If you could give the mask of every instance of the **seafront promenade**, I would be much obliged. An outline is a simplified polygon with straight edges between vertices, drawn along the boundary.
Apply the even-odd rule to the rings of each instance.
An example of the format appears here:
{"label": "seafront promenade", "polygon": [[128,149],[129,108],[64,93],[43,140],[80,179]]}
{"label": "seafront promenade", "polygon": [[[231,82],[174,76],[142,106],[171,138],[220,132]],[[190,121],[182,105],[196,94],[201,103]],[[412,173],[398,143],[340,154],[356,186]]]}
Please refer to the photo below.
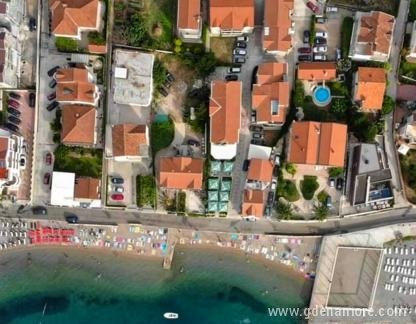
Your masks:
{"label": "seafront promenade", "polygon": [[211,247],[237,250],[249,255],[260,257],[271,262],[278,262],[292,268],[308,277],[313,277],[315,272],[321,240],[320,236],[309,237],[256,234],[229,233],[149,226],[138,224],[99,225],[83,224],[72,224],[62,221],[23,219],[8,219],[0,219],[0,250],[4,251],[15,248],[44,245],[59,245],[83,248],[101,248],[117,252],[161,258],[161,263],[165,269],[170,269],[175,253],[175,247],[182,245],[200,245]]}

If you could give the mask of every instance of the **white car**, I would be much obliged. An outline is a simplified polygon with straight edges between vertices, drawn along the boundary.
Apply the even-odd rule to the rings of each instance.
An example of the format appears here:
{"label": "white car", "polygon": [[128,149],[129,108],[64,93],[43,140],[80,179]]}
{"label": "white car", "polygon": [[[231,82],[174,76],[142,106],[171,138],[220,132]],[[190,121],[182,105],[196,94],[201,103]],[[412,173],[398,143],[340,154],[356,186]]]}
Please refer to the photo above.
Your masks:
{"label": "white car", "polygon": [[122,193],[124,192],[124,188],[121,186],[113,186],[113,191],[115,192]]}
{"label": "white car", "polygon": [[334,13],[338,12],[338,8],[334,6],[327,6],[326,8],[326,12],[328,13],[332,12]]}
{"label": "white car", "polygon": [[277,184],[277,180],[275,179],[273,179],[271,185],[271,190],[276,190]]}
{"label": "white car", "polygon": [[314,53],[326,53],[327,51],[327,46],[316,46],[318,47],[314,47],[313,50]]}
{"label": "white car", "polygon": [[247,42],[249,41],[249,37],[247,36],[240,36],[235,40],[240,41]]}
{"label": "white car", "polygon": [[239,48],[235,48],[233,51],[233,55],[243,55],[243,56],[247,54],[247,51],[244,49]]}
{"label": "white car", "polygon": [[323,31],[319,31],[315,33],[316,38],[317,37],[320,37],[327,38],[328,34],[327,32]]}

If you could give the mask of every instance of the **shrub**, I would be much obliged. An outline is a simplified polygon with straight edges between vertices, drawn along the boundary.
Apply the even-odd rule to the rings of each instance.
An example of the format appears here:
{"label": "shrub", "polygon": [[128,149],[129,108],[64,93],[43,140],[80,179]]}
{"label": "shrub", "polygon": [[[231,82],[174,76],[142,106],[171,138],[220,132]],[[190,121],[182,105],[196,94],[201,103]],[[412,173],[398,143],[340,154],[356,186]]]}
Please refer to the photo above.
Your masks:
{"label": "shrub", "polygon": [[78,52],[79,50],[79,48],[77,40],[65,37],[56,37],[55,40],[55,45],[58,51],[63,52]]}
{"label": "shrub", "polygon": [[316,219],[322,221],[326,219],[329,213],[329,211],[326,205],[321,203],[320,203],[316,206],[314,206],[315,218]]}
{"label": "shrub", "polygon": [[156,122],[152,123],[151,128],[151,140],[150,138],[152,151],[153,157],[160,150],[164,148],[169,146],[172,141],[174,137],[174,123],[170,117],[169,120],[165,122]]}
{"label": "shrub", "polygon": [[292,175],[292,177],[296,174],[297,168],[295,164],[291,163],[287,163],[285,166],[285,170],[290,174]]}
{"label": "shrub", "polygon": [[338,177],[342,175],[344,171],[344,169],[340,167],[332,167],[328,169],[328,173],[330,177]]}
{"label": "shrub", "polygon": [[303,197],[307,200],[311,200],[313,197],[315,192],[319,187],[316,176],[311,176],[305,175],[303,181],[302,179],[300,183],[300,187]]}
{"label": "shrub", "polygon": [[391,113],[394,109],[395,107],[395,103],[394,99],[389,96],[385,95],[384,98],[381,112],[383,116]]}
{"label": "shrub", "polygon": [[289,220],[293,218],[293,212],[290,204],[282,203],[284,202],[279,202],[277,205],[276,210],[278,214],[278,218],[281,219],[285,220]]}
{"label": "shrub", "polygon": [[98,32],[99,31],[93,31],[88,33],[88,39],[90,44],[100,45],[104,45],[106,42],[106,40],[103,34]]}
{"label": "shrub", "polygon": [[324,190],[323,190],[319,192],[317,196],[318,201],[323,204],[324,203],[325,203],[328,196],[329,196],[327,192]]}
{"label": "shrub", "polygon": [[299,80],[296,80],[295,83],[293,101],[295,107],[302,107],[304,104],[305,99],[305,95],[303,83]]}
{"label": "shrub", "polygon": [[354,22],[353,18],[351,17],[345,17],[342,24],[341,29],[341,50],[342,58],[348,58],[349,51],[350,47],[351,38]]}
{"label": "shrub", "polygon": [[179,192],[178,195],[178,206],[177,211],[180,212],[184,213],[186,209],[186,193],[184,192]]}
{"label": "shrub", "polygon": [[163,63],[159,59],[155,59],[153,69],[153,76],[154,88],[156,88],[163,84],[165,82],[167,73],[168,72]]}
{"label": "shrub", "polygon": [[344,120],[345,119],[348,106],[348,102],[346,99],[342,98],[333,98],[331,104],[330,110],[329,110],[336,118],[340,120]]}
{"label": "shrub", "polygon": [[156,206],[155,205],[156,195],[156,189],[155,180],[153,176],[146,176],[138,175],[136,178],[136,203],[138,207],[142,207],[148,205],[152,207]]}
{"label": "shrub", "polygon": [[316,36],[315,37],[316,31],[315,24],[316,20],[316,16],[314,15],[311,16],[310,27],[310,37],[309,42],[311,47],[315,46],[314,45]]}
{"label": "shrub", "polygon": [[282,180],[278,182],[277,191],[277,196],[285,198],[287,201],[292,202],[299,200],[300,196],[298,191],[294,182],[290,180]]}

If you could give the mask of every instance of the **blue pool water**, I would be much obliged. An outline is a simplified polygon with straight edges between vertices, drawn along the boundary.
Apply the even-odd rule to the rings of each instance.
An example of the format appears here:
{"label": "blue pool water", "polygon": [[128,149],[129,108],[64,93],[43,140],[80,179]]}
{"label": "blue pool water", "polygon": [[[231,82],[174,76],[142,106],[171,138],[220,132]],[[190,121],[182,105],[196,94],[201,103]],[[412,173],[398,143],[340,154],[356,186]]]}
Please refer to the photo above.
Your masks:
{"label": "blue pool water", "polygon": [[326,87],[319,86],[314,92],[314,96],[317,101],[321,103],[326,103],[329,101],[330,97],[330,90]]}
{"label": "blue pool water", "polygon": [[156,123],[160,123],[169,121],[169,115],[163,114],[157,114],[154,118],[154,122]]}

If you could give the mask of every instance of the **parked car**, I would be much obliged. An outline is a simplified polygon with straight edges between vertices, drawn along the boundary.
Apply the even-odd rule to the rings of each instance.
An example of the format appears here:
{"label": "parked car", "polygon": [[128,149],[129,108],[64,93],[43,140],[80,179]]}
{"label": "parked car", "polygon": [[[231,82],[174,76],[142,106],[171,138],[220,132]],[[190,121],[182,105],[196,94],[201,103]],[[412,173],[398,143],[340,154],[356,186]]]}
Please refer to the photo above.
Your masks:
{"label": "parked car", "polygon": [[52,163],[52,154],[49,152],[47,152],[45,156],[45,161],[46,165],[51,165]]}
{"label": "parked car", "polygon": [[275,179],[273,179],[271,185],[271,190],[276,190],[277,186],[277,180]]}
{"label": "parked car", "polygon": [[272,191],[271,190],[268,194],[267,200],[267,204],[270,205],[274,204],[273,203],[274,197],[274,192]]}
{"label": "parked car", "polygon": [[166,77],[166,78],[169,82],[173,82],[175,81],[175,77],[169,72],[167,72]]}
{"label": "parked car", "polygon": [[338,47],[336,50],[336,59],[337,61],[341,59],[341,51]]}
{"label": "parked car", "polygon": [[322,16],[316,16],[316,23],[320,24],[324,24],[327,23],[327,18],[326,18]]}
{"label": "parked car", "polygon": [[13,99],[8,99],[8,105],[14,108],[18,108],[20,107],[20,103],[17,101]]}
{"label": "parked car", "polygon": [[232,75],[226,75],[225,80],[228,81],[236,81],[238,80],[238,76],[236,75],[230,74]]}
{"label": "parked car", "polygon": [[313,48],[313,52],[316,53],[326,53],[327,51],[327,46],[317,46]]}
{"label": "parked car", "polygon": [[264,143],[265,143],[263,139],[252,139],[250,142],[251,144],[256,145],[264,145]]}
{"label": "parked car", "polygon": [[338,8],[334,6],[327,6],[326,8],[326,12],[329,13],[334,13],[338,12]]}
{"label": "parked car", "polygon": [[325,61],[327,60],[327,56],[324,54],[315,54],[313,58],[315,62],[316,61]]}
{"label": "parked car", "polygon": [[15,92],[9,92],[8,94],[10,98],[12,98],[18,100],[21,98],[21,95]]}
{"label": "parked car", "polygon": [[310,32],[309,30],[305,30],[303,33],[303,43],[309,43],[310,39]]}
{"label": "parked car", "polygon": [[16,117],[20,117],[21,113],[20,111],[15,109],[16,108],[10,107],[7,108],[8,113]]}
{"label": "parked car", "polygon": [[278,154],[275,155],[275,159],[274,162],[275,160],[275,165],[280,166],[280,155]]}
{"label": "parked car", "polygon": [[6,123],[6,128],[7,128],[12,131],[14,132],[18,132],[19,131],[19,127],[11,123]]}
{"label": "parked car", "polygon": [[167,97],[169,93],[168,92],[164,87],[161,86],[157,88],[158,92],[164,96],[165,97]]}
{"label": "parked car", "polygon": [[52,77],[59,68],[59,66],[56,66],[54,67],[49,70],[48,71],[47,73],[49,77]]}
{"label": "parked car", "polygon": [[326,45],[327,43],[327,39],[322,37],[316,37],[315,40],[315,44],[320,45]]}
{"label": "parked car", "polygon": [[264,137],[263,134],[259,133],[253,133],[252,135],[253,139],[262,139]]}
{"label": "parked car", "polygon": [[344,181],[342,178],[338,178],[336,182],[336,187],[338,190],[342,190],[343,189],[343,185]]}
{"label": "parked car", "polygon": [[36,98],[36,94],[32,92],[29,95],[29,107],[31,107],[31,108],[35,107]]}
{"label": "parked car", "polygon": [[317,31],[315,34],[316,37],[320,37],[327,38],[328,34],[327,32],[323,31]]}
{"label": "parked car", "polygon": [[306,54],[310,54],[312,51],[310,47],[300,47],[299,49],[298,47],[298,52],[301,53]]}
{"label": "parked car", "polygon": [[243,41],[237,41],[236,43],[236,47],[238,48],[242,48],[245,49],[247,47],[247,43]]}
{"label": "parked car", "polygon": [[59,106],[59,102],[55,101],[54,101],[52,102],[49,104],[48,105],[46,108],[48,111],[51,111],[55,109]]}
{"label": "parked car", "polygon": [[116,184],[124,184],[124,179],[120,177],[112,177],[111,179],[111,183]]}
{"label": "parked car", "polygon": [[237,42],[249,42],[249,37],[247,36],[240,36],[236,38]]}
{"label": "parked car", "polygon": [[8,118],[8,121],[14,124],[19,125],[21,122],[22,121],[18,118],[12,115],[11,114]]}
{"label": "parked car", "polygon": [[247,172],[250,164],[250,160],[246,159],[245,161],[244,159],[242,170],[246,172],[246,170]]}
{"label": "parked car", "polygon": [[325,202],[326,204],[326,206],[327,208],[331,208],[332,206],[332,197],[328,195]]}
{"label": "parked car", "polygon": [[50,101],[56,99],[56,92],[52,92],[54,93],[50,93],[47,97],[48,100]]}
{"label": "parked car", "polygon": [[254,109],[251,113],[251,122],[255,123],[256,121],[256,112]]}
{"label": "parked car", "polygon": [[299,55],[298,57],[298,61],[310,61],[312,60],[312,56],[310,55]]}
{"label": "parked car", "polygon": [[319,12],[319,7],[311,1],[308,1],[306,4],[306,5],[312,12],[316,14],[317,13]]}
{"label": "parked car", "polygon": [[235,48],[233,51],[233,55],[241,55],[243,56],[247,55],[247,51],[244,49],[239,48]]}
{"label": "parked car", "polygon": [[25,154],[21,154],[20,157],[19,162],[19,166],[20,164],[21,169],[25,169],[26,165],[26,158]]}
{"label": "parked car", "polygon": [[124,192],[124,188],[121,186],[113,186],[113,187],[112,191],[120,193],[123,193]]}
{"label": "parked car", "polygon": [[231,74],[232,73],[240,73],[241,71],[241,67],[230,67],[227,72]]}
{"label": "parked car", "polygon": [[45,185],[49,185],[50,183],[51,174],[49,173],[45,173],[44,175],[43,182]]}
{"label": "parked car", "polygon": [[241,56],[234,56],[233,61],[233,63],[241,64],[245,63],[245,57]]}
{"label": "parked car", "polygon": [[69,215],[67,215],[65,216],[65,220],[69,223],[78,223],[79,219],[77,215],[73,214]]}
{"label": "parked car", "polygon": [[255,132],[262,132],[263,130],[262,126],[256,125],[250,125],[249,130]]}
{"label": "parked car", "polygon": [[34,17],[30,17],[29,20],[29,29],[32,33],[32,31],[36,31],[37,27],[36,19]]}
{"label": "parked car", "polygon": [[329,178],[329,187],[333,188],[334,186],[335,188],[335,179],[333,178]]}
{"label": "parked car", "polygon": [[197,140],[189,139],[187,142],[188,145],[195,146],[200,146],[200,144]]}
{"label": "parked car", "polygon": [[57,81],[54,79],[52,79],[49,83],[49,87],[51,88],[55,88],[57,84]]}
{"label": "parked car", "polygon": [[46,207],[42,206],[36,206],[32,207],[32,213],[35,215],[47,215],[47,211]]}
{"label": "parked car", "polygon": [[119,201],[124,200],[124,195],[122,194],[112,194],[111,197],[112,201],[113,200]]}

